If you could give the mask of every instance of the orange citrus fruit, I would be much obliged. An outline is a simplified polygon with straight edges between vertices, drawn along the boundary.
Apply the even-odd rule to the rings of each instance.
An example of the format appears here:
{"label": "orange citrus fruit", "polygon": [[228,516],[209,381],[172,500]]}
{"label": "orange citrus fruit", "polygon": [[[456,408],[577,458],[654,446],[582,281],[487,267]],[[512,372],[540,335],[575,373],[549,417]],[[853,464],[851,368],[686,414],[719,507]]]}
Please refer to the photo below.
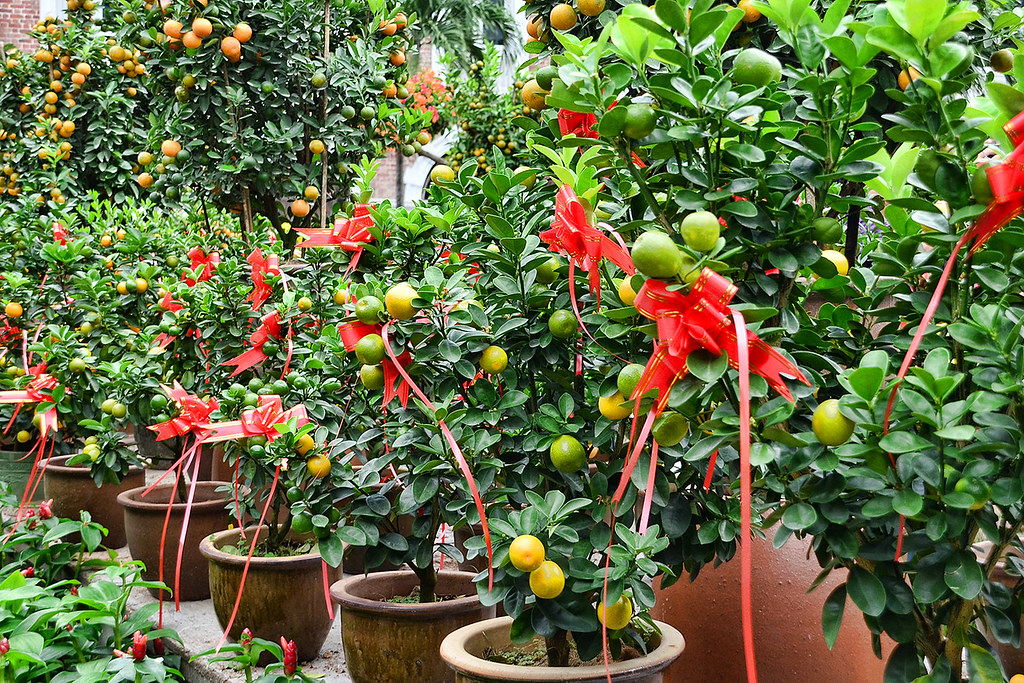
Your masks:
{"label": "orange citrus fruit", "polygon": [[635,241],[631,250],[632,259],[635,267],[646,277],[664,279],[674,277],[679,270],[681,263],[679,250],[674,241],[664,232],[651,230],[644,233]]}
{"label": "orange citrus fruit", "polygon": [[704,252],[711,251],[717,244],[721,230],[721,225],[717,217],[713,213],[706,211],[697,211],[686,216],[680,226],[680,231],[686,245],[691,249],[698,252]]}
{"label": "orange citrus fruit", "polygon": [[331,462],[329,458],[322,454],[318,454],[307,459],[306,464],[307,470],[311,476],[318,479],[327,476],[331,470]]}
{"label": "orange citrus fruit", "polygon": [[243,22],[236,25],[233,31],[233,37],[240,43],[245,43],[249,41],[253,34],[252,28],[246,23]]}
{"label": "orange citrus fruit", "polygon": [[610,630],[619,630],[625,628],[631,621],[633,614],[633,606],[629,597],[623,593],[616,602],[606,608],[603,602],[598,605],[597,614],[599,621],[603,624]]}
{"label": "orange citrus fruit", "polygon": [[568,435],[559,435],[552,443],[549,449],[549,454],[553,465],[558,471],[567,473],[579,471],[586,465],[586,452],[582,444],[575,437]]}
{"label": "orange citrus fruit", "polygon": [[603,12],[606,5],[605,0],[577,0],[577,8],[580,14],[593,17],[597,16]]}
{"label": "orange citrus fruit", "polygon": [[310,213],[310,206],[304,199],[299,199],[292,203],[290,209],[293,215],[300,218],[304,217]]}
{"label": "orange citrus fruit", "polygon": [[753,4],[752,0],[739,0],[737,6],[744,11],[744,15],[742,21],[746,23],[752,23],[757,21],[761,18],[762,14]]}
{"label": "orange citrus fruit", "polygon": [[561,31],[565,31],[569,30],[575,26],[578,20],[577,13],[569,3],[561,3],[553,7],[549,15],[549,23],[552,28]]}
{"label": "orange citrus fruit", "polygon": [[570,311],[564,309],[560,309],[553,312],[549,318],[548,323],[548,327],[553,337],[561,339],[570,339],[576,336],[579,328],[575,315]]}
{"label": "orange citrus fruit", "polygon": [[324,142],[318,139],[313,139],[309,144],[309,150],[314,154],[322,154],[325,150]]}
{"label": "orange citrus fruit", "polygon": [[971,476],[965,476],[958,480],[954,487],[955,491],[968,494],[975,500],[970,506],[970,510],[977,510],[984,507],[991,497],[991,488],[986,482],[979,478]]}
{"label": "orange citrus fruit", "polygon": [[181,144],[174,140],[164,140],[161,145],[161,153],[165,156],[175,158],[182,148]]}
{"label": "orange citrus fruit", "polygon": [[610,420],[615,421],[623,419],[631,415],[632,410],[630,406],[626,405],[627,400],[622,393],[617,391],[609,397],[600,397],[598,403],[599,411],[601,415]]}
{"label": "orange citrus fruit", "polygon": [[633,289],[629,277],[622,279],[617,288],[619,298],[626,306],[633,305],[637,294]]}
{"label": "orange citrus fruit", "polygon": [[919,71],[913,67],[908,67],[908,69],[901,71],[898,77],[898,81],[899,87],[905,91],[912,81],[918,79],[921,75]]}
{"label": "orange citrus fruit", "polygon": [[16,302],[9,302],[5,307],[5,314],[10,318],[16,318],[20,317],[23,313],[23,308],[21,304]]}
{"label": "orange citrus fruit", "polygon": [[564,591],[565,579],[562,569],[554,562],[550,560],[544,560],[539,567],[531,572],[529,581],[531,589],[536,597],[543,599],[555,599]]}
{"label": "orange citrus fruit", "polygon": [[521,96],[525,105],[530,108],[537,111],[543,110],[546,106],[546,96],[547,92],[542,89],[536,79],[532,79],[523,86],[521,92]]}
{"label": "orange citrus fruit", "polygon": [[812,417],[812,430],[819,442],[826,446],[838,446],[847,442],[853,434],[855,423],[840,412],[838,399],[826,399],[814,411]]}
{"label": "orange citrus fruit", "polygon": [[376,365],[382,362],[385,356],[385,349],[382,337],[378,334],[368,334],[361,338],[356,344],[354,348],[354,352],[358,360],[365,365]]}
{"label": "orange citrus fruit", "polygon": [[495,345],[491,345],[484,349],[480,358],[480,366],[483,371],[489,374],[500,374],[505,370],[508,364],[508,355],[502,348]]}
{"label": "orange citrus fruit", "polygon": [[407,320],[411,318],[416,314],[417,310],[412,304],[412,300],[418,296],[416,289],[406,283],[400,283],[391,287],[387,292],[385,296],[385,305],[390,315],[394,318],[400,320]]}
{"label": "orange citrus fruit", "polygon": [[443,164],[435,165],[430,172],[430,178],[432,182],[437,183],[454,181],[455,177],[455,171],[449,166]]}
{"label": "orange citrus fruit", "polygon": [[539,568],[545,559],[545,549],[543,543],[536,537],[532,535],[519,535],[511,544],[509,550],[509,558],[513,566],[521,572],[532,572]]}

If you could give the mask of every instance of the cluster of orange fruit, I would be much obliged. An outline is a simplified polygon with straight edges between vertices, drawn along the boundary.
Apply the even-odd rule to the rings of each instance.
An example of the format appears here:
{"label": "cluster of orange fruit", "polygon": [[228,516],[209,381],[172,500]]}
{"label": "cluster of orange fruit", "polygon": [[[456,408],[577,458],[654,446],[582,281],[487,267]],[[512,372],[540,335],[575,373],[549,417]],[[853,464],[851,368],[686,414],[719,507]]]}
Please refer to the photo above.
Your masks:
{"label": "cluster of orange fruit", "polygon": [[[159,175],[165,173],[168,167],[187,158],[188,153],[183,151],[180,143],[169,139],[162,142],[160,150],[162,157],[154,167],[154,171]],[[142,151],[137,158],[137,165],[132,168],[147,168],[157,160],[149,151]],[[140,186],[147,189],[152,186],[155,180],[154,176],[146,170],[137,176],[137,181]]]}
{"label": "cluster of orange fruit", "polygon": [[[7,194],[11,196],[17,196],[21,194],[21,189],[17,183],[20,175],[9,162],[2,169],[2,173],[0,173],[0,196]],[[6,158],[10,159],[10,153],[5,153]],[[0,140],[4,139],[0,136]]]}
{"label": "cluster of orange fruit", "polygon": [[[379,26],[380,32],[386,36],[392,36],[404,29],[408,26],[408,19],[404,13],[398,12],[392,20],[382,20]],[[405,64],[406,60],[405,50],[400,48],[394,48],[389,55],[389,62],[394,66],[401,66]]]}
{"label": "cluster of orange fruit", "polygon": [[[166,19],[162,27],[163,33],[172,49],[176,49],[183,46],[188,49],[197,49],[201,47],[204,40],[214,34],[214,25],[209,19],[200,16],[193,19],[188,29],[176,19]],[[241,46],[252,38],[253,31],[250,25],[244,22],[240,22],[233,27],[225,27],[231,29],[231,34],[220,38],[220,48],[230,63],[235,63],[241,60]]]}

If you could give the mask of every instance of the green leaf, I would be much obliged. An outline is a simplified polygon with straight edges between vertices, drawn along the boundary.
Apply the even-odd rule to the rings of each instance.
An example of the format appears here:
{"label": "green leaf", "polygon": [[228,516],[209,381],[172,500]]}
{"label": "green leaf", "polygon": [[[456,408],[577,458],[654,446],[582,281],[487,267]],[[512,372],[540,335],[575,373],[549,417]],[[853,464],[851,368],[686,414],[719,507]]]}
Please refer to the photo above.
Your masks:
{"label": "green leaf", "polygon": [[847,596],[846,584],[842,584],[834,589],[825,602],[823,607],[822,622],[824,635],[828,648],[832,649],[838,636],[842,622]]}
{"label": "green leaf", "polygon": [[898,27],[888,26],[872,27],[865,37],[867,42],[900,59],[919,65],[923,64],[923,57],[913,37]]}
{"label": "green leaf", "polygon": [[897,646],[890,655],[884,673],[884,683],[904,683],[915,679],[924,673],[916,648],[911,644],[905,643]]}
{"label": "green leaf", "polygon": [[686,14],[678,0],[657,0],[654,8],[657,15],[666,25],[678,33],[685,33],[687,29],[687,21]]}
{"label": "green leaf", "polygon": [[960,425],[943,428],[935,432],[935,435],[941,438],[956,441],[967,441],[973,438],[976,431],[975,427],[968,425]]}
{"label": "green leaf", "polygon": [[881,582],[874,574],[859,566],[855,566],[850,570],[847,587],[850,597],[858,608],[867,615],[877,617],[884,611],[886,602],[885,588]]}
{"label": "green leaf", "polygon": [[966,600],[972,600],[980,594],[984,584],[984,577],[982,569],[973,553],[966,551],[960,551],[950,556],[947,560],[945,565],[944,576],[947,586],[957,595]]}
{"label": "green leaf", "polygon": [[852,390],[859,396],[868,401],[873,399],[881,387],[884,377],[884,372],[882,368],[874,367],[860,367],[850,374],[848,381]]}
{"label": "green leaf", "polygon": [[911,432],[898,431],[896,432],[891,432],[883,437],[879,442],[879,446],[889,452],[896,454],[906,453],[924,450],[934,446],[931,442]]}
{"label": "green leaf", "polygon": [[[946,11],[946,0],[906,0],[905,7],[905,14],[903,27],[923,45],[931,36],[940,23]],[[940,44],[933,40],[931,45],[933,49]]]}
{"label": "green leaf", "polygon": [[1005,680],[1000,664],[992,654],[978,645],[971,642],[968,646],[968,670],[970,683],[1001,683]]}
{"label": "green leaf", "polygon": [[729,360],[727,354],[715,355],[703,349],[697,349],[689,354],[686,360],[687,368],[697,378],[709,383],[715,381],[727,371]]}
{"label": "green leaf", "polygon": [[893,499],[892,507],[898,513],[907,517],[912,517],[918,514],[922,511],[924,502],[921,495],[909,489],[899,491]]}
{"label": "green leaf", "polygon": [[960,10],[952,13],[948,16],[944,18],[932,34],[930,41],[933,46],[942,44],[961,31],[969,24],[981,18],[981,14],[974,10]]}

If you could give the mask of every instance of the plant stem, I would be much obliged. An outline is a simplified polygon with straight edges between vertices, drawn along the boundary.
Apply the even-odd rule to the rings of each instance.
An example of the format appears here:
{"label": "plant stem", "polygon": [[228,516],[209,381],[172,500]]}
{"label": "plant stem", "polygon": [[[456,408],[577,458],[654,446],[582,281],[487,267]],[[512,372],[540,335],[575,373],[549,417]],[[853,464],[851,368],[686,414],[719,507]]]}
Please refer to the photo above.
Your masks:
{"label": "plant stem", "polygon": [[566,631],[560,628],[553,637],[545,637],[545,642],[548,666],[551,667],[569,667],[569,654],[570,650]]}

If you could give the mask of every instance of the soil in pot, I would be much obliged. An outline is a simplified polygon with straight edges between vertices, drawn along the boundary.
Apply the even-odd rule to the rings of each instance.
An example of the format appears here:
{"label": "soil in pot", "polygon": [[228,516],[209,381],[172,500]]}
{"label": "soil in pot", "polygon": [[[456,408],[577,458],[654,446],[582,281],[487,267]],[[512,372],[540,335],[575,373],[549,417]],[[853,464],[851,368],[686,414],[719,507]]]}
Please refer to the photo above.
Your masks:
{"label": "soil in pot", "polygon": [[411,595],[420,582],[412,571],[393,571],[348,577],[331,586],[331,596],[341,605],[342,637],[348,671],[355,683],[430,683],[455,682],[455,675],[438,656],[438,649],[445,636],[462,626],[492,617],[495,607],[483,607],[478,600],[472,572],[439,572],[436,594],[450,598],[428,604],[387,601],[396,597]]}
{"label": "soil in pot", "polygon": [[[229,634],[236,641],[244,628],[249,628],[254,636],[277,642],[282,636],[296,642],[299,661],[308,661],[318,656],[333,622],[327,608],[323,583],[322,557],[315,549],[302,555],[278,557],[252,557],[239,609]],[[200,552],[209,562],[209,583],[215,611],[222,628],[227,625],[239,591],[246,555],[222,549],[237,547],[241,536],[240,529],[230,529],[204,538],[200,545]],[[335,581],[341,577],[341,569],[328,567],[328,581]],[[305,539],[290,537],[301,544]],[[261,537],[267,533],[265,527],[261,532]]]}
{"label": "soil in pot", "polygon": [[[492,683],[546,681],[562,681],[578,683],[602,683],[607,680],[605,667],[602,661],[567,667],[549,667],[544,664],[544,641],[539,637],[523,645],[512,644],[510,636],[512,618],[507,616],[489,620],[461,628],[446,637],[440,648],[440,653],[445,662],[457,672],[455,683]],[[662,673],[684,650],[683,636],[672,626],[659,622],[662,633],[661,642],[647,654],[609,663],[609,669],[614,683],[657,683],[690,680],[686,677],[672,678]],[[505,657],[510,651],[524,654],[518,664],[493,660]],[[540,648],[542,665],[536,665],[528,655]]]}
{"label": "soil in pot", "polygon": [[[181,529],[187,504],[183,502],[175,502],[172,507],[165,537],[163,531],[174,484],[158,486],[144,496],[146,486],[125,491],[118,496],[118,502],[124,507],[124,520],[129,551],[133,559],[140,560],[145,564],[143,579],[154,581],[160,580],[160,540],[164,535],[163,570],[163,581],[173,589]],[[199,551],[200,541],[209,535],[228,528],[232,524],[234,517],[226,505],[232,497],[232,492],[217,492],[218,488],[232,485],[227,482],[203,482],[196,484],[180,566],[178,599],[182,601],[202,600],[210,597],[208,564]],[[158,598],[161,591],[152,587],[149,592]]]}
{"label": "soil in pot", "polygon": [[79,520],[81,509],[91,513],[92,520],[109,530],[103,544],[111,549],[125,546],[127,542],[123,511],[117,500],[118,494],[145,484],[145,471],[139,468],[132,467],[120,484],[107,484],[97,487],[89,472],[89,468],[83,465],[67,466],[66,462],[73,456],[51,457],[43,467],[43,499],[53,499],[53,513],[59,517]]}
{"label": "soil in pot", "polygon": [[[885,662],[874,655],[869,632],[858,609],[848,600],[840,633],[832,651],[827,648],[821,626],[822,605],[832,590],[846,580],[846,571],[835,571],[811,593],[807,592],[821,569],[808,550],[809,541],[790,538],[782,548],[775,550],[770,540],[753,541],[753,619],[755,654],[759,680],[765,683],[789,683],[817,681],[842,681],[846,683],[877,683],[883,680]],[[651,615],[676,627],[687,639],[686,650],[667,672],[667,680],[695,683],[730,683],[747,680],[742,641],[740,597],[740,563],[738,557],[717,567],[705,566],[692,584],[685,574],[675,585],[663,590],[656,581],[657,601]],[[887,657],[892,648],[891,641],[883,641],[883,655]]]}

